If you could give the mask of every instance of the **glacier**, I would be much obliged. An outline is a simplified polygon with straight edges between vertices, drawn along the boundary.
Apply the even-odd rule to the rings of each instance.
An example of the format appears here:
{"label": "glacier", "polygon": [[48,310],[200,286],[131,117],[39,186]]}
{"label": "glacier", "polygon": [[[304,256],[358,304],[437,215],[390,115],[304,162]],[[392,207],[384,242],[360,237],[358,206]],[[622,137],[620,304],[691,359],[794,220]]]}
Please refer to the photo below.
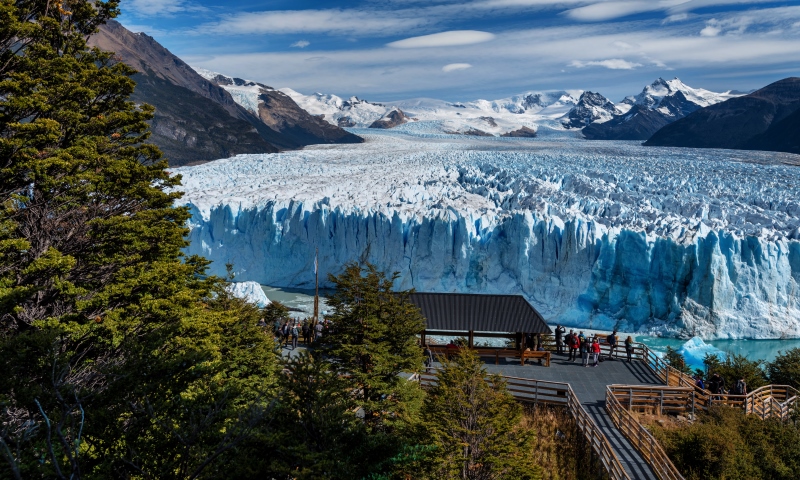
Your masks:
{"label": "glacier", "polygon": [[271,302],[258,282],[252,281],[246,281],[244,282],[232,282],[227,284],[226,289],[232,296],[242,299],[259,307],[259,308],[263,308],[271,303]]}
{"label": "glacier", "polygon": [[330,286],[325,275],[340,273],[345,262],[364,261],[401,274],[397,287],[425,291],[523,294],[549,322],[578,327],[708,339],[800,337],[800,198],[800,158],[789,154],[643,147],[634,142],[590,142],[542,127],[538,139],[459,137],[437,134],[438,127],[418,122],[389,131],[350,130],[366,138],[366,144],[313,146],[297,151],[266,155],[242,155],[197,166],[172,169],[182,176],[183,203],[191,210],[189,251],[213,260],[212,273],[223,275],[226,262],[234,264],[235,278],[273,286],[309,288],[314,282],[314,253],[318,249],[322,286]]}

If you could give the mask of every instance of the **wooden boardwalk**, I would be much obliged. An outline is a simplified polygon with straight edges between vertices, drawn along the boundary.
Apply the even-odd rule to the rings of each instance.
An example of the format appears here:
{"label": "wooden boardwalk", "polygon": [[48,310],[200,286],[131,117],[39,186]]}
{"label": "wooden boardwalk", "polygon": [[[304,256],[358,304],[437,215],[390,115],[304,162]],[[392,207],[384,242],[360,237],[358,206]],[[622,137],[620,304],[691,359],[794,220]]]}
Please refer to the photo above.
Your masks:
{"label": "wooden boardwalk", "polygon": [[596,367],[583,367],[580,359],[573,362],[567,361],[567,355],[553,354],[550,367],[540,366],[535,362],[521,366],[518,359],[510,358],[500,359],[498,366],[494,361],[485,363],[487,371],[505,376],[568,383],[572,388],[584,408],[607,438],[629,477],[634,480],[649,480],[658,478],[652,471],[643,457],[614,425],[605,407],[605,401],[608,385],[620,384],[627,385],[664,385],[645,363],[640,360],[629,363],[621,359],[602,362]]}

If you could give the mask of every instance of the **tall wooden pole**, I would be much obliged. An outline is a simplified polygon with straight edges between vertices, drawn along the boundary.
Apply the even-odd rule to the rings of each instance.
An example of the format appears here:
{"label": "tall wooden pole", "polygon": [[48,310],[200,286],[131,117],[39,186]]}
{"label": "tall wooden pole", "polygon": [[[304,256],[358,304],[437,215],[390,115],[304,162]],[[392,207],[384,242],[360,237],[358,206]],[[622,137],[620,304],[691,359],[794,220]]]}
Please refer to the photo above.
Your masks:
{"label": "tall wooden pole", "polygon": [[316,248],[315,255],[315,287],[314,308],[313,327],[315,327],[319,320],[319,306],[318,283],[318,273],[319,269],[318,264],[318,248]]}

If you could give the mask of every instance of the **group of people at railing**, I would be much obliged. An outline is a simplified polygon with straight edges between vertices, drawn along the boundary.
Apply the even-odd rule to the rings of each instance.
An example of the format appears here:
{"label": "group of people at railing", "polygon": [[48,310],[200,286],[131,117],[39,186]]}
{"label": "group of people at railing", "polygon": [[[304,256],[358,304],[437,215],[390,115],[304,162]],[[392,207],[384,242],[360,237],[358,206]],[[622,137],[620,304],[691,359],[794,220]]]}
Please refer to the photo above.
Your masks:
{"label": "group of people at railing", "polygon": [[[568,352],[568,360],[575,361],[578,355],[580,355],[584,367],[592,366],[597,367],[599,362],[603,361],[601,344],[605,343],[608,347],[608,352],[607,359],[614,360],[619,341],[618,343],[617,330],[604,337],[597,334],[593,334],[587,337],[582,330],[577,333],[571,329],[565,336],[566,330],[562,325],[557,325],[555,332],[556,346],[556,352],[560,354],[564,354],[565,347]],[[634,341],[630,335],[624,342],[624,347],[627,357],[628,362],[632,362],[634,351]]]}

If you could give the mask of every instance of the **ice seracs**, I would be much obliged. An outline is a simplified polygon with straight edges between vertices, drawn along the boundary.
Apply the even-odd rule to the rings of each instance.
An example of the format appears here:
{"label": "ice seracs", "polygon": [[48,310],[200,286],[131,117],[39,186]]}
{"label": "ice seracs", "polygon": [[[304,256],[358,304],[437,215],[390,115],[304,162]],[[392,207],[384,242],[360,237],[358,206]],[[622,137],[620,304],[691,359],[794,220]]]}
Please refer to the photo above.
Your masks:
{"label": "ice seracs", "polygon": [[265,307],[271,303],[258,282],[250,281],[243,282],[233,282],[228,284],[226,288],[230,294],[237,298],[240,298],[261,308]]}
{"label": "ice seracs", "polygon": [[320,272],[337,274],[348,261],[370,261],[386,271],[400,271],[399,287],[444,292],[523,293],[549,321],[575,326],[710,338],[776,338],[797,336],[800,331],[800,201],[796,195],[800,177],[796,156],[776,153],[655,148],[615,142],[593,143],[546,129],[535,139],[453,136],[426,129],[425,122],[410,122],[392,130],[356,130],[368,140],[360,145],[317,146],[273,155],[245,155],[200,166],[174,169],[183,176],[184,200],[192,212],[190,251],[214,260],[211,273],[224,274],[224,263],[233,262],[238,279],[285,287],[313,286],[314,250],[319,249]]}

